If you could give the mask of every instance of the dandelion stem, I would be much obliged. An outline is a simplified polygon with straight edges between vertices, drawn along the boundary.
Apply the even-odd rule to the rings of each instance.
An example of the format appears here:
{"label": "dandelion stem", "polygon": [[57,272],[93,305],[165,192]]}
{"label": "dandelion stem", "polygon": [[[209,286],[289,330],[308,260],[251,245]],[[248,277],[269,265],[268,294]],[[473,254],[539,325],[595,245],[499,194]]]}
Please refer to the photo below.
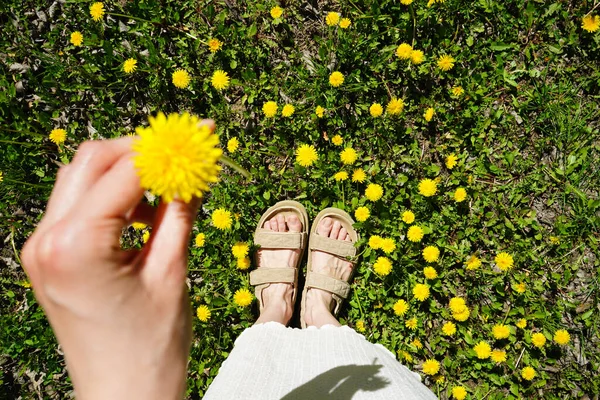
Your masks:
{"label": "dandelion stem", "polygon": [[146,19],[141,18],[123,14],[110,12],[105,13],[116,17],[122,17],[135,20],[142,22],[146,22],[152,24],[159,24],[158,22],[154,22]]}
{"label": "dandelion stem", "polygon": [[39,184],[30,183],[22,181],[5,178],[4,180],[7,182],[8,182],[25,185],[34,187],[47,188],[49,187],[49,185]]}
{"label": "dandelion stem", "polygon": [[230,158],[228,156],[222,155],[220,159],[221,162],[226,165],[243,175],[245,178],[250,179],[251,177],[250,173]]}

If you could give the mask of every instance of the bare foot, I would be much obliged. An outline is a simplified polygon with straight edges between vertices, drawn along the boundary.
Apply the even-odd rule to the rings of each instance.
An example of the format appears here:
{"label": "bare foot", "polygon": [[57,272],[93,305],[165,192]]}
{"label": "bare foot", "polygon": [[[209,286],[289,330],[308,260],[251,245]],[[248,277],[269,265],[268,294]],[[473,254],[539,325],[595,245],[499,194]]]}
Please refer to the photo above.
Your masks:
{"label": "bare foot", "polygon": [[[311,288],[307,290],[305,304],[306,308],[304,317],[306,322],[309,326],[313,325],[318,327],[329,324],[338,326],[340,325],[336,318],[332,315],[332,310],[335,303],[330,292],[314,288]],[[314,251],[312,254],[312,271],[331,276],[341,280],[348,280],[352,273],[353,269],[353,264],[337,256],[321,251]],[[325,216],[320,222],[317,228],[317,234],[323,236],[338,240],[352,241],[346,229],[342,227],[341,222]]]}
{"label": "bare foot", "polygon": [[[256,324],[271,321],[275,321],[287,325],[292,315],[294,307],[292,303],[293,291],[293,285],[285,283],[273,283],[261,291],[262,302],[264,307]],[[283,268],[285,267],[294,268],[301,257],[302,249],[272,249],[262,248],[257,251],[257,264],[258,268],[264,267],[273,268]],[[295,215],[289,215],[285,216],[280,212],[269,220],[265,221],[263,228],[278,232],[301,232],[303,228],[300,219]]]}

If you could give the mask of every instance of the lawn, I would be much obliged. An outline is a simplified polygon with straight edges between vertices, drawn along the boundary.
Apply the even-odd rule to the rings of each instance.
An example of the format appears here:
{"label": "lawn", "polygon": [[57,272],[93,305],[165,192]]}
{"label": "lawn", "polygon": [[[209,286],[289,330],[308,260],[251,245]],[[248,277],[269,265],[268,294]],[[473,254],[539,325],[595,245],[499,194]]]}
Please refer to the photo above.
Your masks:
{"label": "lawn", "polygon": [[[360,255],[351,298],[341,313],[341,321],[391,350],[405,365],[421,374],[424,383],[442,399],[598,398],[600,394],[600,29],[600,3],[589,1],[444,0],[342,1],[260,1],[124,0],[103,2],[103,8],[88,1],[3,0],[0,6],[0,272],[0,399],[64,399],[73,393],[61,352],[20,264],[19,251],[41,218],[59,166],[71,162],[80,142],[131,135],[157,113],[187,113],[215,119],[226,161],[218,181],[207,194],[190,239],[189,283],[192,306],[200,311],[194,322],[194,338],[189,367],[187,399],[200,399],[239,335],[257,316],[257,303],[242,307],[233,294],[249,287],[249,272],[255,265],[245,257],[243,242],[253,251],[252,233],[262,212],[281,199],[302,201],[312,219],[322,207],[337,206],[356,216],[360,240]],[[123,247],[141,247],[151,233],[150,227],[132,226],[123,231]],[[147,201],[155,206],[160,199],[148,192]]]}

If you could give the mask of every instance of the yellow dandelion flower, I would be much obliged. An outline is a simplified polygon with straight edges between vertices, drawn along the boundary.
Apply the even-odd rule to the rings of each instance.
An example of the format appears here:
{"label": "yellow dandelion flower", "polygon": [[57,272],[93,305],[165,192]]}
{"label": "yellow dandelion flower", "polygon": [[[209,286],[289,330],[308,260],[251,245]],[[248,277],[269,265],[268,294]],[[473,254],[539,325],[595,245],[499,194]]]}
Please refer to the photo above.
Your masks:
{"label": "yellow dandelion flower", "polygon": [[600,27],[600,16],[587,15],[582,18],[582,23],[581,28],[590,33],[597,32]]}
{"label": "yellow dandelion flower", "polygon": [[383,239],[381,236],[377,235],[372,235],[369,239],[368,244],[371,249],[380,249],[383,241]]}
{"label": "yellow dandelion flower", "polygon": [[450,154],[450,155],[446,157],[445,164],[447,168],[451,170],[452,169],[456,166],[458,158],[455,154]]}
{"label": "yellow dandelion flower", "polygon": [[365,191],[365,195],[367,199],[374,202],[380,200],[383,195],[383,188],[378,184],[369,184],[366,189]]}
{"label": "yellow dandelion flower", "polygon": [[453,336],[456,332],[457,331],[456,326],[453,322],[446,322],[442,327],[442,331],[444,335],[449,336]]}
{"label": "yellow dandelion flower", "polygon": [[418,189],[420,194],[426,197],[430,197],[436,194],[437,190],[437,185],[436,181],[429,179],[424,179],[419,182]]}
{"label": "yellow dandelion flower", "polygon": [[395,250],[396,250],[396,242],[391,238],[386,238],[381,241],[381,249],[385,254],[389,254]]}
{"label": "yellow dandelion flower", "polygon": [[278,107],[277,103],[273,101],[269,101],[265,103],[264,104],[262,108],[263,113],[267,118],[271,118],[275,117],[276,113],[277,113]]}
{"label": "yellow dandelion flower", "polygon": [[374,103],[370,106],[369,111],[372,117],[376,118],[382,115],[383,113],[383,107],[378,103]]}
{"label": "yellow dandelion flower", "polygon": [[226,89],[229,85],[230,81],[230,79],[227,73],[221,70],[216,70],[213,74],[211,80],[211,84],[215,89],[220,90]]}
{"label": "yellow dandelion flower", "polygon": [[222,230],[227,230],[231,229],[232,223],[232,217],[231,212],[226,210],[223,208],[218,208],[213,212],[212,217],[212,223],[217,229]]}
{"label": "yellow dandelion flower", "polygon": [[512,269],[514,264],[514,261],[512,256],[505,252],[500,252],[502,253],[497,254],[495,258],[495,262],[499,269],[503,271],[506,271]]}
{"label": "yellow dandelion flower", "polygon": [[447,55],[443,55],[438,58],[437,64],[439,68],[443,71],[447,71],[453,68],[455,60],[452,56]]}
{"label": "yellow dandelion flower", "polygon": [[340,14],[336,12],[329,12],[326,17],[325,20],[326,24],[329,26],[337,26],[340,20]]}
{"label": "yellow dandelion flower", "polygon": [[196,313],[199,320],[203,322],[207,322],[211,315],[211,311],[209,309],[206,305],[202,305],[197,308]]}
{"label": "yellow dandelion flower", "polygon": [[414,242],[420,242],[424,235],[424,231],[421,227],[414,225],[409,228],[407,232],[407,237],[409,241]]}
{"label": "yellow dandelion flower", "polygon": [[82,45],[83,40],[83,36],[81,32],[79,31],[74,31],[70,36],[70,43],[77,47]]}
{"label": "yellow dandelion flower", "polygon": [[507,359],[506,352],[502,350],[493,350],[491,354],[491,360],[496,363],[501,363],[506,361]]}
{"label": "yellow dandelion flower", "polygon": [[142,236],[142,239],[143,243],[147,243],[150,237],[150,231],[145,231]]}
{"label": "yellow dandelion flower", "polygon": [[366,329],[364,321],[360,320],[356,322],[355,327],[357,331],[362,333],[366,331]]}
{"label": "yellow dandelion flower", "polygon": [[137,60],[136,60],[132,58],[128,58],[124,63],[122,68],[123,70],[126,74],[130,74],[134,72],[137,68]]}
{"label": "yellow dandelion flower", "polygon": [[409,5],[412,4],[413,0],[400,0],[401,4],[405,5]]}
{"label": "yellow dandelion flower", "polygon": [[531,367],[529,366],[527,366],[522,369],[521,374],[522,378],[528,381],[529,381],[533,380],[536,375],[536,371]]}
{"label": "yellow dandelion flower", "polygon": [[64,129],[54,129],[50,132],[49,137],[50,141],[51,141],[57,145],[59,145],[65,142],[67,133]]}
{"label": "yellow dandelion flower", "polygon": [[342,145],[343,141],[343,138],[339,135],[335,135],[332,139],[332,143],[336,146],[338,146]]}
{"label": "yellow dandelion flower", "polygon": [[366,221],[369,217],[370,216],[370,212],[368,208],[363,206],[356,209],[354,214],[358,222],[362,222]]}
{"label": "yellow dandelion flower", "polygon": [[366,177],[366,174],[364,170],[359,168],[354,170],[352,176],[352,181],[361,183],[365,181]]}
{"label": "yellow dandelion flower", "polygon": [[412,291],[413,295],[414,298],[422,302],[426,300],[429,297],[430,293],[429,286],[425,284],[416,284]]}
{"label": "yellow dandelion flower", "polygon": [[527,322],[526,319],[522,318],[516,324],[517,327],[521,329],[523,329],[527,326]]}
{"label": "yellow dandelion flower", "polygon": [[501,324],[497,324],[492,327],[492,332],[495,339],[504,339],[509,337],[510,335],[510,329],[507,325]]}
{"label": "yellow dandelion flower", "polygon": [[200,248],[204,247],[205,243],[205,234],[203,233],[198,233],[195,237],[195,245]]}
{"label": "yellow dandelion flower", "polygon": [[407,363],[411,363],[413,362],[413,358],[411,354],[406,351],[398,351],[398,354],[402,356],[402,357]]}
{"label": "yellow dandelion flower", "polygon": [[462,311],[458,312],[452,314],[452,317],[456,320],[462,322],[466,321],[469,317],[470,315],[470,311],[468,307],[465,307]]}
{"label": "yellow dandelion flower", "polygon": [[215,38],[210,38],[207,43],[209,48],[210,52],[214,53],[221,49],[223,44],[221,41]]}
{"label": "yellow dandelion flower", "polygon": [[191,80],[191,78],[188,72],[182,69],[178,69],[172,73],[172,83],[178,88],[182,89],[186,88],[189,84]]}
{"label": "yellow dandelion flower", "polygon": [[94,21],[98,21],[102,19],[105,13],[104,6],[105,5],[101,2],[94,2],[90,7],[90,14],[92,17]]}
{"label": "yellow dandelion flower", "polygon": [[412,51],[412,46],[407,43],[402,43],[397,47],[396,51],[396,55],[401,59],[410,59]]}
{"label": "yellow dandelion flower", "polygon": [[270,13],[271,17],[274,19],[280,18],[282,16],[284,9],[278,6],[271,8]]}
{"label": "yellow dandelion flower", "polygon": [[423,347],[423,345],[421,341],[417,338],[416,338],[412,340],[411,345],[413,345],[416,349],[421,350]]}
{"label": "yellow dandelion flower", "polygon": [[514,286],[514,290],[517,292],[522,294],[523,293],[527,290],[526,289],[527,286],[525,282],[521,282]]}
{"label": "yellow dandelion flower", "polygon": [[451,91],[452,96],[457,97],[459,97],[464,94],[464,89],[460,86],[456,86],[452,88]]}
{"label": "yellow dandelion flower", "polygon": [[345,171],[341,171],[334,174],[334,179],[337,181],[343,181],[348,179],[348,173]]}
{"label": "yellow dandelion flower", "polygon": [[253,294],[247,289],[243,288],[236,291],[233,298],[235,304],[240,307],[245,307],[251,304],[254,298]]}
{"label": "yellow dandelion flower", "polygon": [[491,355],[491,349],[490,345],[486,342],[484,341],[480,341],[474,348],[473,350],[475,351],[477,358],[482,359],[486,359],[490,357]]}
{"label": "yellow dandelion flower", "polygon": [[340,154],[340,158],[343,163],[347,165],[350,165],[354,163],[357,159],[357,153],[353,148],[349,147],[346,147]]}
{"label": "yellow dandelion flower", "polygon": [[565,345],[569,343],[570,339],[570,335],[567,330],[562,329],[558,329],[555,333],[553,337],[554,342],[555,342],[560,345]]}
{"label": "yellow dandelion flower", "polygon": [[351,20],[348,18],[342,18],[339,24],[339,27],[343,29],[345,29],[349,28],[351,24]]}
{"label": "yellow dandelion flower", "polygon": [[412,50],[410,55],[410,59],[413,64],[418,65],[424,62],[425,58],[423,51],[419,50]]}
{"label": "yellow dandelion flower", "polygon": [[238,139],[234,137],[234,138],[229,139],[227,143],[227,148],[228,152],[233,153],[239,148],[239,144],[240,144]]}
{"label": "yellow dandelion flower", "polygon": [[407,311],[409,307],[407,302],[403,299],[399,299],[393,306],[393,308],[395,315],[399,316],[403,316]]}
{"label": "yellow dandelion flower", "polygon": [[438,277],[438,274],[434,267],[425,267],[423,271],[424,275],[426,279],[430,280],[434,279]]}
{"label": "yellow dandelion flower", "polygon": [[428,375],[434,375],[438,373],[440,369],[440,363],[436,360],[432,359],[428,359],[423,363],[422,368],[424,373]]}
{"label": "yellow dandelion flower", "polygon": [[438,260],[440,253],[439,249],[435,246],[428,246],[423,249],[422,253],[424,260],[430,263],[436,262]]}
{"label": "yellow dandelion flower", "polygon": [[296,153],[296,162],[300,165],[304,167],[308,167],[312,165],[318,158],[317,152],[314,146],[312,145],[303,144],[297,148]]}
{"label": "yellow dandelion flower", "polygon": [[546,337],[541,333],[538,332],[531,335],[531,341],[533,345],[539,348],[541,348],[545,345],[546,341]]}
{"label": "yellow dandelion flower", "polygon": [[449,306],[450,310],[454,313],[458,313],[463,311],[466,307],[466,303],[464,299],[460,297],[452,297],[449,302]]}
{"label": "yellow dandelion flower", "polygon": [[397,115],[401,113],[404,109],[404,103],[402,99],[398,99],[394,97],[390,101],[387,105],[386,108],[387,112],[391,115]]}
{"label": "yellow dandelion flower", "polygon": [[428,107],[423,115],[423,116],[426,121],[426,122],[430,122],[435,114],[435,109],[431,107]]}
{"label": "yellow dandelion flower", "polygon": [[455,192],[454,193],[453,197],[456,202],[463,202],[467,197],[467,193],[465,189],[463,188],[457,188]]}
{"label": "yellow dandelion flower", "polygon": [[322,106],[317,106],[315,110],[315,114],[316,114],[318,118],[323,118],[325,111],[326,111],[325,108],[321,107]]}
{"label": "yellow dandelion flower", "polygon": [[444,383],[445,381],[445,376],[441,375],[437,375],[433,377],[433,378],[436,384],[440,385]]}
{"label": "yellow dandelion flower", "polygon": [[1,170],[0,173],[0,182],[2,182],[4,178],[3,176],[3,172]]}
{"label": "yellow dandelion flower", "polygon": [[376,261],[373,266],[374,268],[375,273],[380,276],[386,276],[391,272],[392,268],[392,264],[390,260],[388,258],[384,257],[378,257]]}
{"label": "yellow dandelion flower", "polygon": [[[202,193],[209,190],[209,184],[217,181],[219,172],[221,168],[217,163],[222,154],[222,150],[216,147],[219,142],[218,136],[214,134],[207,125],[199,126],[200,118],[185,113],[180,115],[172,114],[167,117],[161,112],[155,117],[149,117],[149,127],[138,127],[136,131],[137,137],[132,144],[132,148],[135,153],[133,160],[139,176],[141,186],[158,196],[162,196],[166,202],[171,202],[177,196],[185,202],[189,202],[193,196],[202,197]],[[177,135],[172,134],[177,131]]]}
{"label": "yellow dandelion flower", "polygon": [[413,223],[415,219],[415,215],[412,211],[408,210],[403,212],[401,217],[404,222],[408,224],[412,224]]}
{"label": "yellow dandelion flower", "polygon": [[330,75],[329,80],[330,85],[334,87],[338,87],[343,84],[344,80],[344,76],[341,72],[337,71],[335,71]]}
{"label": "yellow dandelion flower", "polygon": [[249,250],[249,246],[247,243],[243,242],[236,242],[232,247],[232,252],[233,256],[237,259],[241,258],[245,258],[248,254]]}
{"label": "yellow dandelion flower", "polygon": [[477,256],[473,255],[467,260],[466,265],[466,269],[469,270],[474,270],[478,269],[481,265],[481,261]]}
{"label": "yellow dandelion flower", "polygon": [[418,325],[418,321],[417,318],[413,318],[415,317],[412,318],[405,321],[405,326],[410,329],[415,331]]}
{"label": "yellow dandelion flower", "polygon": [[295,107],[291,104],[286,104],[282,109],[282,116],[285,117],[289,117],[293,115],[295,111]]}
{"label": "yellow dandelion flower", "polygon": [[457,386],[452,389],[452,397],[456,400],[463,400],[466,398],[467,392],[465,387],[463,386]]}
{"label": "yellow dandelion flower", "polygon": [[242,258],[237,258],[237,268],[240,270],[246,270],[250,267],[251,263],[251,262],[250,258],[246,257]]}

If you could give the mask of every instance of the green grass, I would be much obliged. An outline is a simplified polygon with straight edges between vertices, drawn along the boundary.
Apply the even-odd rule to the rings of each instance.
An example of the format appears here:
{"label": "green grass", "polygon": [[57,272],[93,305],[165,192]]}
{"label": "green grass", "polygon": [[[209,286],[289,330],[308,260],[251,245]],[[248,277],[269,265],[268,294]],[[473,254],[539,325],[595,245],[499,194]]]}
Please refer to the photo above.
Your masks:
{"label": "green grass", "polygon": [[[600,188],[600,34],[581,29],[581,18],[594,7],[592,1],[474,1],[450,0],[427,7],[424,0],[406,6],[397,1],[285,2],[283,19],[274,21],[268,13],[275,2],[234,2],[153,1],[107,2],[103,23],[93,22],[88,12],[91,2],[69,2],[50,8],[48,2],[5,0],[0,7],[0,167],[0,231],[2,239],[0,279],[0,398],[63,398],[72,391],[56,341],[19,265],[18,251],[40,219],[60,164],[69,162],[82,141],[128,135],[156,112],[190,112],[215,119],[223,148],[233,136],[241,141],[240,149],[229,156],[252,174],[251,180],[225,166],[221,180],[208,195],[193,231],[207,234],[204,248],[191,247],[189,274],[193,307],[206,303],[213,312],[209,323],[196,322],[188,379],[188,399],[201,398],[240,333],[256,319],[256,309],[240,309],[231,302],[234,291],[249,285],[247,272],[237,270],[230,246],[238,241],[249,241],[260,214],[279,199],[301,200],[313,218],[322,207],[335,206],[353,213],[358,206],[367,205],[372,217],[356,226],[364,239],[351,299],[340,316],[350,327],[363,320],[367,339],[412,356],[410,368],[420,371],[423,360],[434,358],[441,362],[443,381],[423,375],[425,383],[443,399],[455,385],[465,385],[472,399],[591,398],[600,394],[599,284]],[[421,252],[425,245],[436,245],[441,251],[429,299],[422,303],[412,299],[412,287],[425,282]],[[371,234],[395,239],[392,274],[379,278],[372,266],[382,252],[365,246]],[[452,296],[464,296],[472,314],[451,339],[441,334],[441,325],[452,318],[447,306]],[[385,106],[392,95],[404,99],[406,106],[400,117],[371,118],[368,108],[375,101]],[[481,339],[507,352],[508,361],[499,365],[476,358],[472,348]],[[420,244],[405,240],[407,227],[399,215],[410,208],[427,234]],[[221,206],[238,215],[232,231],[222,233],[210,225],[210,214]],[[261,105],[270,100],[297,107],[292,118],[264,119]],[[404,41],[425,52],[426,62],[413,66],[395,56],[396,47]],[[331,138],[337,133],[360,154],[356,164],[343,166]],[[295,163],[294,149],[304,143],[316,146],[319,160],[307,169]],[[334,173],[361,167],[368,173],[366,183],[334,182]],[[328,11],[338,11],[353,21],[350,29],[330,28],[323,22]],[[515,269],[503,274],[493,268],[494,256],[502,250],[514,256]],[[233,78],[230,87],[220,93],[210,86],[210,76],[219,68]],[[417,185],[422,178],[439,179],[438,194],[428,199],[418,194]],[[171,73],[181,67],[192,75],[191,87],[181,90],[171,84]],[[373,204],[363,196],[369,182],[383,185],[384,197]],[[495,342],[490,328],[503,321],[511,327],[510,338]],[[567,328],[572,340],[565,348],[550,344],[553,332]],[[434,61],[443,53],[456,58],[454,69],[442,73]],[[59,148],[47,139],[53,128],[67,129],[67,141]],[[123,235],[124,246],[141,246],[142,233],[129,228]],[[138,60],[138,70],[130,76],[121,71],[122,63],[130,56]],[[332,89],[327,78],[334,69],[344,73],[345,83]],[[541,351],[531,344],[531,333],[543,332],[549,340]],[[406,316],[395,316],[392,306],[400,298],[411,304]],[[466,271],[464,263],[474,253],[484,262],[478,271]],[[77,29],[85,35],[83,47],[69,45],[69,34]],[[456,204],[451,197],[457,186],[467,188],[468,200]],[[224,42],[223,50],[212,54],[205,43],[213,36]],[[538,372],[530,383],[521,378],[521,369],[528,364]],[[450,171],[443,162],[451,152],[459,157],[458,165]],[[424,121],[423,112],[433,106],[437,112],[430,124]],[[405,328],[405,320],[416,316],[419,322],[415,331]],[[457,99],[449,93],[452,87],[463,86],[465,94]],[[322,120],[313,114],[317,104],[328,109]],[[519,295],[513,287],[524,281],[527,292]],[[521,317],[529,322],[524,330],[514,326]],[[416,337],[425,345],[421,350],[410,344]]]}

